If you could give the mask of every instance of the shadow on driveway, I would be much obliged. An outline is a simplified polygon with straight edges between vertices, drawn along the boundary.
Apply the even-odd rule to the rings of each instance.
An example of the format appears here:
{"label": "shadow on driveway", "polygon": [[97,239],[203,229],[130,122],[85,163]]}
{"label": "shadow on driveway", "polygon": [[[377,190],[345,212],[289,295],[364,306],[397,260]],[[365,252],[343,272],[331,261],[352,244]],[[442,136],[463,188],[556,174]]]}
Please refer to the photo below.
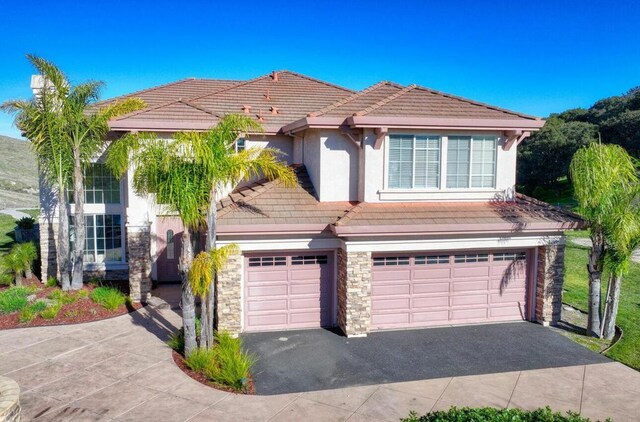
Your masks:
{"label": "shadow on driveway", "polygon": [[505,372],[609,362],[608,358],[595,353],[563,336],[537,324],[525,322],[463,326],[371,333],[365,338],[347,338],[324,329],[296,331],[242,334],[246,348],[259,358],[253,372],[258,394],[268,395],[339,388],[354,386],[400,382],[436,378]]}

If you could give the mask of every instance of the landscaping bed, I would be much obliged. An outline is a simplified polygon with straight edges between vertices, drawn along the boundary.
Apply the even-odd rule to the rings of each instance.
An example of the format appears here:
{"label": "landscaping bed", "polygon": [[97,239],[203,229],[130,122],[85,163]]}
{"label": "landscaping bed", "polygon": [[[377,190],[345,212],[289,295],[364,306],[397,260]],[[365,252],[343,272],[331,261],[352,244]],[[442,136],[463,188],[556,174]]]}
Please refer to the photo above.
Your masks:
{"label": "landscaping bed", "polygon": [[143,305],[131,303],[123,293],[113,287],[85,284],[83,288],[77,291],[64,292],[57,286],[46,286],[34,277],[25,281],[22,287],[0,287],[0,329],[22,328],[27,327],[85,323],[110,318],[121,315],[140,309]]}

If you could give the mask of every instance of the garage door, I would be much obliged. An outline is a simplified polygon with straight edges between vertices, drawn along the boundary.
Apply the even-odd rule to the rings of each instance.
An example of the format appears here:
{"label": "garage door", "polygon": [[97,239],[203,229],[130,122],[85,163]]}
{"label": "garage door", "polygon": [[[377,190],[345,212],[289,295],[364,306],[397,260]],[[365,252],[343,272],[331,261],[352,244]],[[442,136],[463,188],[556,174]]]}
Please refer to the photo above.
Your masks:
{"label": "garage door", "polygon": [[334,277],[333,252],[320,252],[318,253],[283,253],[275,255],[249,255],[245,257],[245,331],[279,330],[305,328],[314,328],[332,325],[332,312]]}
{"label": "garage door", "polygon": [[378,329],[517,320],[525,319],[528,314],[527,295],[527,251],[500,251],[491,253],[486,252],[470,253],[433,253],[374,256],[372,271],[372,329]]}

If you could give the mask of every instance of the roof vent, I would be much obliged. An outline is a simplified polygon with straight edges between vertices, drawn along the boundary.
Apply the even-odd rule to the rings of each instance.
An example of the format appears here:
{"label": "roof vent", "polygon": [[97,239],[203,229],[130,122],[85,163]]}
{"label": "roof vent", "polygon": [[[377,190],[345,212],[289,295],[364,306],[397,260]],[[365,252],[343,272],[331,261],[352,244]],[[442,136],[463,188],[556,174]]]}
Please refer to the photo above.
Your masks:
{"label": "roof vent", "polygon": [[267,89],[266,94],[265,92],[264,96],[266,100],[270,100],[270,90]]}
{"label": "roof vent", "polygon": [[247,114],[249,114],[251,110],[251,106],[249,105],[243,105],[242,108],[243,112]]}
{"label": "roof vent", "polygon": [[271,106],[273,107],[270,108],[271,114],[275,115],[279,114],[279,109],[275,107]]}
{"label": "roof vent", "polygon": [[279,72],[275,71],[272,72],[272,77],[273,81],[277,82],[279,79]]}
{"label": "roof vent", "polygon": [[264,122],[264,118],[262,112],[262,111],[260,108],[257,116],[258,118],[257,120],[260,122]]}

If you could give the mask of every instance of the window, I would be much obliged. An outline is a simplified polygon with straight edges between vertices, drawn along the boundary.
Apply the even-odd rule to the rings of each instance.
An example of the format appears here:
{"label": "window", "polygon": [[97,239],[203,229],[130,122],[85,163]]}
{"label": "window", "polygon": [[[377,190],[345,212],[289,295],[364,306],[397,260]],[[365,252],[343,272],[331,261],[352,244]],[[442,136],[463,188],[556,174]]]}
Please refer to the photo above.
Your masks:
{"label": "window", "polygon": [[447,188],[490,188],[495,186],[496,152],[497,141],[495,136],[475,136],[451,136],[448,138],[447,157]]}
{"label": "window", "polygon": [[246,148],[246,142],[245,138],[238,138],[235,143],[235,148],[236,152],[244,151]]}
{"label": "window", "polygon": [[449,255],[435,255],[431,256],[416,256],[414,263],[417,265],[426,265],[445,264],[449,264]]}
{"label": "window", "polygon": [[[84,180],[85,204],[118,204],[121,202],[120,195],[120,183],[111,173],[104,164],[91,164],[85,171]],[[73,203],[73,190],[70,189],[69,194],[70,202]]]}
{"label": "window", "polygon": [[439,187],[440,169],[440,136],[406,135],[390,135],[389,141],[388,178],[388,188],[426,189]]}
{"label": "window", "polygon": [[301,256],[292,256],[291,261],[292,265],[311,265],[315,264],[318,265],[327,264],[328,259],[326,255],[314,256],[306,255]]}
{"label": "window", "polygon": [[405,265],[409,265],[409,256],[399,256],[401,257],[394,256],[396,257],[373,257],[373,266],[392,266]]}
{"label": "window", "polygon": [[173,230],[168,230],[166,233],[166,259],[171,260],[175,259],[175,249],[174,234]]}
{"label": "window", "polygon": [[[108,215],[85,215],[86,232],[84,258],[86,262],[103,263],[123,262],[122,239],[122,220],[120,215],[116,214],[110,214]],[[70,224],[70,229],[71,243],[73,244],[75,237],[73,226]],[[71,217],[71,224],[74,222]]]}
{"label": "window", "polygon": [[463,255],[455,255],[455,260],[454,258],[455,263],[469,263],[484,262],[488,262],[488,254],[465,254]]}
{"label": "window", "polygon": [[278,257],[270,256],[268,257],[253,257],[249,258],[249,266],[253,267],[266,266],[286,266],[286,257],[284,256]]}
{"label": "window", "polygon": [[516,261],[525,260],[526,258],[526,253],[524,252],[506,252],[504,253],[494,253],[493,256],[493,261]]}

